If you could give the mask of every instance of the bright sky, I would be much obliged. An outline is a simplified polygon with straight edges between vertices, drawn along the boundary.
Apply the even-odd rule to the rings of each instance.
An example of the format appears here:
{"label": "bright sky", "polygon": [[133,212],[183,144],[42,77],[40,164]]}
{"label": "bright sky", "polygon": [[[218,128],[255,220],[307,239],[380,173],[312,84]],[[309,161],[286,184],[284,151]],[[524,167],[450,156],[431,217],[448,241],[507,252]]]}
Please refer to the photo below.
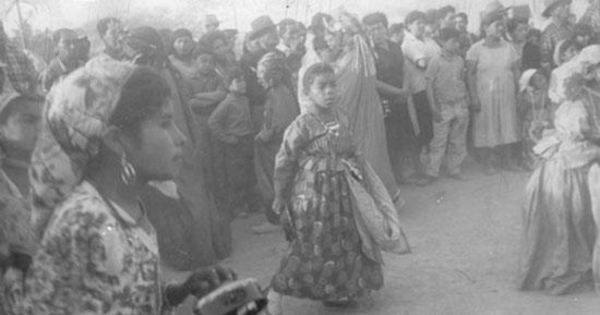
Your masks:
{"label": "bright sky", "polygon": [[[184,26],[200,32],[206,14],[216,14],[222,22],[221,28],[236,28],[242,31],[248,31],[252,19],[267,13],[276,22],[286,17],[290,17],[307,22],[313,14],[320,11],[329,12],[343,5],[348,11],[361,15],[376,11],[385,12],[391,22],[399,22],[408,11],[416,9],[423,10],[440,7],[447,4],[452,4],[460,11],[471,11],[472,17],[491,0],[20,0],[24,19],[29,21],[34,28],[42,30],[46,28],[55,29],[62,27],[78,28],[88,21],[95,21],[104,16],[117,16],[126,21],[129,16],[141,13],[152,12],[173,23],[173,27]],[[16,0],[0,0],[0,15],[9,33],[18,27],[17,11],[10,4]],[[524,4],[531,2],[541,5],[542,0],[501,0],[505,5]],[[187,20],[196,25],[177,25],[183,20]],[[575,0],[574,3],[587,3],[587,0]]]}

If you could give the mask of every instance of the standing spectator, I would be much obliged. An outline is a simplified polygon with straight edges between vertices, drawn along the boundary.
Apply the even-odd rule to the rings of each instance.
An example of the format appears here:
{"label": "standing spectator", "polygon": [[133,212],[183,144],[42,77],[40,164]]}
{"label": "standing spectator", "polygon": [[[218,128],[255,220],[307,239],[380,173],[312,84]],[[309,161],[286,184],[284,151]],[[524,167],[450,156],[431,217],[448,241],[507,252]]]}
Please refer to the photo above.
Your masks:
{"label": "standing spectator", "polygon": [[505,14],[503,10],[496,10],[482,12],[482,29],[484,33],[484,38],[472,46],[467,53],[467,73],[472,105],[475,112],[472,133],[474,147],[479,149],[483,160],[485,174],[491,174],[495,172],[494,158],[498,155],[502,156],[503,166],[507,168],[514,167],[509,162],[513,148],[511,145],[519,141],[518,122],[516,107],[516,86],[518,71],[518,56],[512,46],[503,39],[505,24]]}
{"label": "standing spectator", "polygon": [[400,46],[401,46],[404,40],[405,36],[405,27],[403,23],[394,23],[389,26],[389,37],[390,41],[391,41]]}
{"label": "standing spectator", "polygon": [[506,28],[509,41],[513,46],[518,55],[520,61],[522,60],[523,50],[526,42],[527,36],[529,29],[529,21],[525,18],[512,18],[508,20]]}
{"label": "standing spectator", "polygon": [[205,47],[212,52],[216,65],[215,69],[217,73],[223,79],[227,78],[230,72],[234,71],[238,66],[234,58],[231,58],[229,47],[229,39],[225,33],[217,30],[203,35],[200,39],[198,44]]}
{"label": "standing spectator", "polygon": [[27,57],[24,53],[9,43],[8,37],[4,31],[2,22],[0,20],[0,96],[14,92],[22,94],[30,94],[35,91],[38,76],[31,61]]}
{"label": "standing spectator", "polygon": [[406,89],[404,59],[400,45],[389,40],[388,29],[388,21],[386,15],[378,12],[367,15],[363,19],[366,30],[374,45],[377,85],[380,98],[384,108],[384,119],[389,156],[395,176],[402,182],[409,182],[409,173],[413,168],[411,162],[414,157],[416,141],[408,109],[407,99],[410,92]]}
{"label": "standing spectator", "polygon": [[290,82],[291,75],[285,63],[285,59],[281,53],[271,52],[264,55],[258,63],[257,74],[259,81],[267,91],[267,96],[264,108],[264,118],[260,130],[255,139],[255,158],[254,162],[258,186],[265,202],[267,218],[269,222],[252,228],[255,233],[262,233],[280,230],[275,224],[279,223],[278,217],[271,207],[275,197],[273,185],[273,172],[275,165],[275,157],[282,144],[284,133],[288,127],[300,113],[297,101]]}
{"label": "standing spectator", "polygon": [[65,76],[72,72],[80,66],[79,56],[77,54],[77,47],[78,39],[75,31],[68,29],[58,29],[53,35],[53,40],[56,46],[57,55],[50,63],[48,67],[41,73],[41,80],[43,88],[48,92],[56,81],[61,79]]}
{"label": "standing spectator", "polygon": [[418,125],[420,132],[417,137],[418,142],[417,152],[421,153],[426,150],[433,136],[433,126],[431,108],[428,102],[426,90],[426,86],[425,71],[431,58],[438,54],[440,50],[439,46],[431,39],[424,38],[424,28],[426,19],[426,15],[422,12],[418,11],[412,11],[406,16],[405,23],[408,31],[405,39],[402,45],[402,50],[407,61],[407,75],[409,79],[409,85],[417,116]]}
{"label": "standing spectator", "polygon": [[171,37],[171,45],[172,53],[169,57],[169,59],[172,64],[180,73],[184,79],[189,80],[197,74],[197,68],[192,53],[195,46],[192,33],[186,29],[179,29],[174,31]]}
{"label": "standing spectator", "polygon": [[249,100],[253,119],[253,125],[257,127],[262,125],[263,109],[266,99],[266,89],[259,83],[256,71],[258,62],[262,56],[269,52],[274,50],[279,43],[279,39],[277,33],[277,27],[269,16],[264,15],[257,18],[251,23],[252,30],[247,34],[249,43],[254,46],[255,50],[244,53],[240,62],[247,86],[247,90],[246,94]]}
{"label": "standing spectator", "polygon": [[460,12],[454,16],[454,27],[460,32],[460,36],[459,40],[460,46],[459,55],[464,58],[466,57],[466,53],[474,42],[476,41],[476,36],[470,33],[467,28],[469,20],[468,21],[468,16],[465,12]]}
{"label": "standing spectator", "polygon": [[220,25],[220,22],[216,16],[217,15],[211,14],[207,14],[205,18],[205,27],[206,33],[209,33],[218,30]]}
{"label": "standing spectator", "polygon": [[[286,63],[291,75],[291,82],[298,82],[298,73],[302,65],[302,59],[306,51],[304,44],[300,36],[299,23],[292,19],[283,19],[278,26],[278,30],[280,41],[276,48],[276,49],[284,54]],[[296,85],[293,85],[293,91],[297,94]]]}
{"label": "standing spectator", "polygon": [[594,29],[594,39],[596,43],[600,43],[600,0],[589,0],[589,5],[586,11],[580,19],[578,23],[589,25],[593,31]]}
{"label": "standing spectator", "polygon": [[456,8],[450,5],[448,5],[439,9],[437,12],[439,28],[443,28],[452,27],[454,26],[454,18],[456,14]]}
{"label": "standing spectator", "polygon": [[461,165],[467,155],[466,141],[469,122],[469,104],[466,85],[465,68],[465,61],[458,55],[460,46],[459,40],[460,32],[454,28],[449,28],[440,29],[440,43],[442,47],[441,54],[432,58],[426,71],[427,87],[427,94],[434,118],[433,128],[434,135],[430,145],[430,153],[425,173],[428,184],[438,179],[441,163],[445,156],[447,161],[448,175],[453,178],[462,180],[466,179],[461,170]]}
{"label": "standing spectator", "polygon": [[553,61],[553,55],[556,47],[559,42],[570,38],[573,36],[573,26],[570,21],[570,8],[571,0],[545,0],[545,8],[542,15],[547,18],[551,18],[550,24],[546,27],[542,33],[541,42],[542,66],[548,74],[557,66]]}
{"label": "standing spectator", "polygon": [[106,61],[109,60],[120,60],[125,58],[123,49],[126,38],[126,33],[120,20],[113,17],[108,17],[100,20],[97,24],[97,30],[101,39],[105,46],[104,52],[94,58]]}
{"label": "standing spectator", "polygon": [[527,35],[526,42],[523,48],[522,63],[521,70],[523,71],[529,69],[541,69],[541,31],[534,29],[530,29]]}
{"label": "standing spectator", "polygon": [[253,143],[253,129],[248,100],[244,95],[246,91],[246,85],[241,70],[229,72],[225,83],[228,88],[228,94],[211,115],[208,121],[209,128],[215,140],[214,150],[218,158],[213,161],[216,169],[217,193],[228,199],[228,207],[230,219],[235,218],[235,212],[247,212],[247,210],[239,210],[249,205],[255,198],[253,177],[254,165],[252,165]]}

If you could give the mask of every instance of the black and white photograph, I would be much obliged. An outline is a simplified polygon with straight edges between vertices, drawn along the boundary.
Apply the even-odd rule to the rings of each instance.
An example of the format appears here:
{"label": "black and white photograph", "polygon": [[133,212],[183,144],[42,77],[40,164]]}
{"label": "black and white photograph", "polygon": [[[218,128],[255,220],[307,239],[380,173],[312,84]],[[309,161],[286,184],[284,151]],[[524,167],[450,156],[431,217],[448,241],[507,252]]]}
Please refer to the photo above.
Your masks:
{"label": "black and white photograph", "polygon": [[600,0],[1,0],[0,5],[0,315],[600,315]]}

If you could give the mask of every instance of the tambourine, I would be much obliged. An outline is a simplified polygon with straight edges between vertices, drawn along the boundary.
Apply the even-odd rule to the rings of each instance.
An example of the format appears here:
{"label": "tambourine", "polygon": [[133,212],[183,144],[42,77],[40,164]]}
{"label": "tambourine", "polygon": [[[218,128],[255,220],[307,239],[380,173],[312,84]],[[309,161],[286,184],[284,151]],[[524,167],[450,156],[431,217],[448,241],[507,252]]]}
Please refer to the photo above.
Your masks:
{"label": "tambourine", "polygon": [[211,293],[199,300],[194,309],[194,315],[256,315],[261,313],[267,306],[267,300],[263,292],[255,279],[249,278],[247,279],[239,280],[226,283]]}

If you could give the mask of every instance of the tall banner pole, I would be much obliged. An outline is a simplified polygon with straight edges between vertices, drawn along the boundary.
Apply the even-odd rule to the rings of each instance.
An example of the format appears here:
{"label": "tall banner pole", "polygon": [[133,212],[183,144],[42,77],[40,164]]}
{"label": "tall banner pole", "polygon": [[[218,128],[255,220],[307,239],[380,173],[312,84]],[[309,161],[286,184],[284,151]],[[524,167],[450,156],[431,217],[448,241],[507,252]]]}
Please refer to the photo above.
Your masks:
{"label": "tall banner pole", "polygon": [[25,36],[24,33],[23,20],[21,11],[20,2],[19,0],[15,0],[16,10],[17,8],[17,15],[18,15],[21,37],[21,43],[23,48],[27,50],[26,43],[24,36]]}

